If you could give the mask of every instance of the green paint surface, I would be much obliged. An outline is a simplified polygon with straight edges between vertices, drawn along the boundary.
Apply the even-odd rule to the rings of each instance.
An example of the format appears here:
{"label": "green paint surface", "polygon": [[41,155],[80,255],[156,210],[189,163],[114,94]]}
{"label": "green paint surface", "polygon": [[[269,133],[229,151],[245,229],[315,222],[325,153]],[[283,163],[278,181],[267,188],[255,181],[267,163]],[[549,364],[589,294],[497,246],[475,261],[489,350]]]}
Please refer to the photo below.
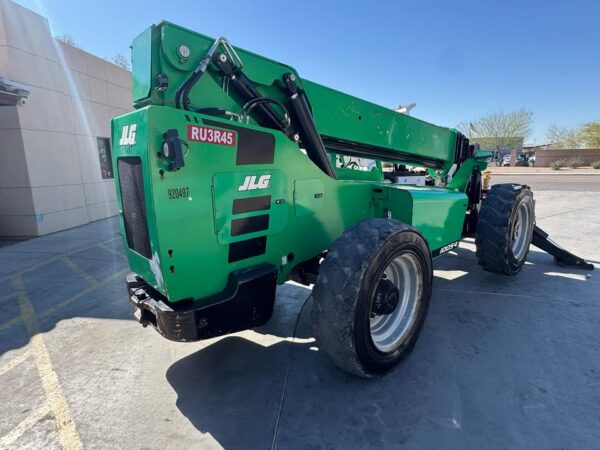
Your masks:
{"label": "green paint surface", "polygon": [[[131,269],[173,301],[188,299],[200,300],[223,291],[231,273],[265,263],[278,267],[278,283],[285,282],[293,266],[321,254],[349,227],[360,221],[376,217],[392,217],[412,225],[422,232],[432,252],[460,238],[467,205],[465,186],[474,167],[485,168],[485,163],[471,159],[463,164],[447,187],[407,187],[384,182],[380,160],[370,172],[336,168],[337,179],[330,178],[314,165],[296,143],[281,132],[258,126],[254,120],[234,125],[271,133],[276,143],[273,164],[236,165],[237,147],[187,141],[187,127],[208,120],[227,126],[232,121],[174,108],[174,93],[208,49],[213,39],[165,22],[145,30],[133,43],[133,94],[136,110],[112,121],[114,169],[117,174],[118,157],[138,156],[142,159],[144,193],[153,258],[148,259],[130,250],[124,236],[124,244]],[[446,172],[453,164],[456,132],[421,121],[308,81],[301,82],[310,101],[317,127],[324,137],[345,140],[436,160],[440,171]],[[280,79],[286,73],[296,73],[293,68],[237,48],[244,65],[243,70],[264,96],[286,102]],[[242,109],[235,96],[226,93],[220,76],[212,67],[195,87],[190,97],[194,107],[217,107],[236,112]],[[185,167],[171,172],[167,161],[160,155],[164,132],[175,129],[184,143]],[[229,263],[229,245],[245,240],[266,235],[267,242],[265,254]],[[232,236],[231,221],[269,214],[268,229],[237,236]],[[233,200],[271,195],[269,210],[233,214]],[[132,145],[119,145],[123,127],[137,125],[136,142]],[[251,176],[255,183],[262,176],[269,176],[268,186],[249,190],[240,189]],[[165,90],[156,90],[157,74],[162,74],[170,80]],[[190,48],[190,58],[182,59],[177,50],[182,43]],[[118,205],[122,209],[119,181],[116,176]],[[333,162],[338,157],[331,152]]]}

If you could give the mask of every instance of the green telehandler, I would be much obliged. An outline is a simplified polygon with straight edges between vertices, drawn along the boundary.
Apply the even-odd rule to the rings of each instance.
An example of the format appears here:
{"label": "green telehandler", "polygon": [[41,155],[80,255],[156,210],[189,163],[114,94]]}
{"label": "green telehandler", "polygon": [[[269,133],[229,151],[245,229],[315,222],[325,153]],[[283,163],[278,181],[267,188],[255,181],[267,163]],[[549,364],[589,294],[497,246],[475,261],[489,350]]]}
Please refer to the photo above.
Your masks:
{"label": "green telehandler", "polygon": [[164,21],[143,31],[132,45],[132,93],[135,110],[112,120],[113,161],[123,240],[132,273],[126,279],[136,319],[144,326],[151,324],[163,337],[175,341],[197,341],[264,325],[272,315],[277,285],[290,280],[314,286],[312,319],[319,348],[340,368],[357,376],[372,377],[386,373],[414,347],[427,313],[433,282],[432,259],[457,248],[462,237],[476,236],[477,258],[484,270],[512,276],[522,270],[531,242],[554,255],[562,263],[588,269],[594,267],[557,246],[535,224],[533,195],[528,185],[506,184],[482,190],[482,173],[492,152],[476,149],[459,131],[439,127],[303,79],[291,67],[230,45],[226,38],[213,39]]}

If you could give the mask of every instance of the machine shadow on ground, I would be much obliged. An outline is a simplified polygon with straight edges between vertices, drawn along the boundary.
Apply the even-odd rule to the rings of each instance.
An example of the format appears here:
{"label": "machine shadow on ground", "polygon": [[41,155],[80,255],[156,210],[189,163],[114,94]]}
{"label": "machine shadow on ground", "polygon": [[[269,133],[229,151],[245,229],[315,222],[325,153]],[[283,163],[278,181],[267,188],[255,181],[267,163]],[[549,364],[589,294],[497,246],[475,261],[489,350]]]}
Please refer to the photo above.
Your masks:
{"label": "machine shadow on ground", "polygon": [[42,333],[50,331],[61,321],[78,317],[129,320],[133,320],[124,281],[128,266],[123,250],[116,219],[109,219],[63,232],[34,239],[2,248],[0,252],[0,355],[10,350],[25,347],[30,338],[23,319],[23,302],[29,303],[33,311],[33,317]]}
{"label": "machine shadow on ground", "polygon": [[306,350],[315,345],[311,330],[301,325],[300,320],[304,314],[310,313],[310,289],[296,284],[288,284],[279,287],[273,316],[267,324],[253,330],[222,337],[197,351],[173,363],[166,373],[166,379],[177,394],[177,407],[201,433],[209,433],[225,448],[270,448],[277,419],[285,379],[294,350],[301,348]]}
{"label": "machine shadow on ground", "polygon": [[[598,309],[591,300],[592,281],[584,271],[557,267],[549,255],[532,250],[524,272],[515,278],[483,273],[477,265],[472,247],[468,242],[450,255],[437,260],[433,295],[428,318],[414,352],[387,376],[376,380],[363,380],[347,375],[336,368],[320,353],[312,338],[310,298],[299,316],[294,342],[293,311],[299,311],[302,296],[310,294],[306,288],[294,287],[294,307],[278,307],[272,321],[264,327],[248,334],[225,337],[174,363],[167,371],[166,378],[177,394],[176,406],[201,433],[209,433],[225,448],[270,448],[277,427],[277,444],[282,448],[372,448],[403,445],[418,447],[473,448],[481,444],[481,435],[486,435],[490,446],[507,447],[513,443],[549,446],[571,442],[590,443],[589,418],[582,422],[579,414],[567,419],[562,418],[563,406],[572,411],[587,411],[600,397],[591,387],[575,396],[568,387],[574,382],[585,385],[598,378],[600,367],[596,359],[581,361],[569,356],[571,345],[597,346],[598,340],[590,331],[590,308]],[[560,319],[565,313],[586,325],[578,330]],[[570,423],[560,430],[555,426],[558,420]],[[561,341],[549,344],[555,334],[561,336]],[[542,404],[545,414],[532,414]],[[565,368],[577,368],[575,375]],[[288,300],[278,294],[278,302]]]}

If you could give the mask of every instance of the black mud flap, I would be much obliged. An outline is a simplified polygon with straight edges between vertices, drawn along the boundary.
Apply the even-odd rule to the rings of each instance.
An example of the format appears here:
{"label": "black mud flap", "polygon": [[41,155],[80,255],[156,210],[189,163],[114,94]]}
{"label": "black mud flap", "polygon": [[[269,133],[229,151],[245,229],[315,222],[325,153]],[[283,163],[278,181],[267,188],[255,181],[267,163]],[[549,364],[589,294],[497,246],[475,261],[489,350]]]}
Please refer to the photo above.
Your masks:
{"label": "black mud flap", "polygon": [[173,341],[186,342],[202,340],[264,325],[272,315],[275,297],[277,272],[276,266],[262,265],[231,274],[228,284],[223,292],[215,296],[199,300],[185,300],[177,302],[170,302],[133,272],[127,276],[127,286],[136,319],[144,326],[151,325],[164,337]]}
{"label": "black mud flap", "polygon": [[556,263],[562,266],[574,267],[587,270],[594,270],[594,265],[575,255],[567,251],[548,238],[548,234],[542,230],[536,225],[534,229],[531,244],[554,256]]}

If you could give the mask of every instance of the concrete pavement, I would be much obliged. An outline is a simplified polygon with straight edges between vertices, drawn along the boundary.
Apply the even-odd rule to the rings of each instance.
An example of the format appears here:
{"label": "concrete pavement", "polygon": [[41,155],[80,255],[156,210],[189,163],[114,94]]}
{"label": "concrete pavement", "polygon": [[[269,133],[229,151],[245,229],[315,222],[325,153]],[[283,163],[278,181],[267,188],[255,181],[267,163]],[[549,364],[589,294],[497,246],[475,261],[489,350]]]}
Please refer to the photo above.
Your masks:
{"label": "concrete pavement", "polygon": [[568,173],[562,173],[557,173],[548,174],[540,173],[524,174],[511,173],[501,174],[493,173],[491,179],[491,184],[506,183],[520,183],[529,185],[534,192],[545,191],[558,191],[565,190],[568,192],[600,192],[600,172],[592,174]]}
{"label": "concrete pavement", "polygon": [[[266,327],[204,342],[183,344],[166,341],[150,328],[144,329],[133,320],[122,278],[127,270],[115,218],[76,229],[0,248],[0,405],[0,448],[129,448],[133,449],[196,448],[258,449],[267,448],[595,448],[600,441],[600,280],[597,273],[556,267],[549,255],[533,250],[522,273],[512,279],[482,272],[476,265],[473,241],[463,242],[458,250],[436,261],[433,299],[425,326],[413,354],[388,376],[370,382],[341,373],[320,354],[311,334],[309,289],[289,283],[279,288],[275,314]],[[593,194],[562,191],[536,191],[538,224],[562,245],[600,265],[600,200]]]}

